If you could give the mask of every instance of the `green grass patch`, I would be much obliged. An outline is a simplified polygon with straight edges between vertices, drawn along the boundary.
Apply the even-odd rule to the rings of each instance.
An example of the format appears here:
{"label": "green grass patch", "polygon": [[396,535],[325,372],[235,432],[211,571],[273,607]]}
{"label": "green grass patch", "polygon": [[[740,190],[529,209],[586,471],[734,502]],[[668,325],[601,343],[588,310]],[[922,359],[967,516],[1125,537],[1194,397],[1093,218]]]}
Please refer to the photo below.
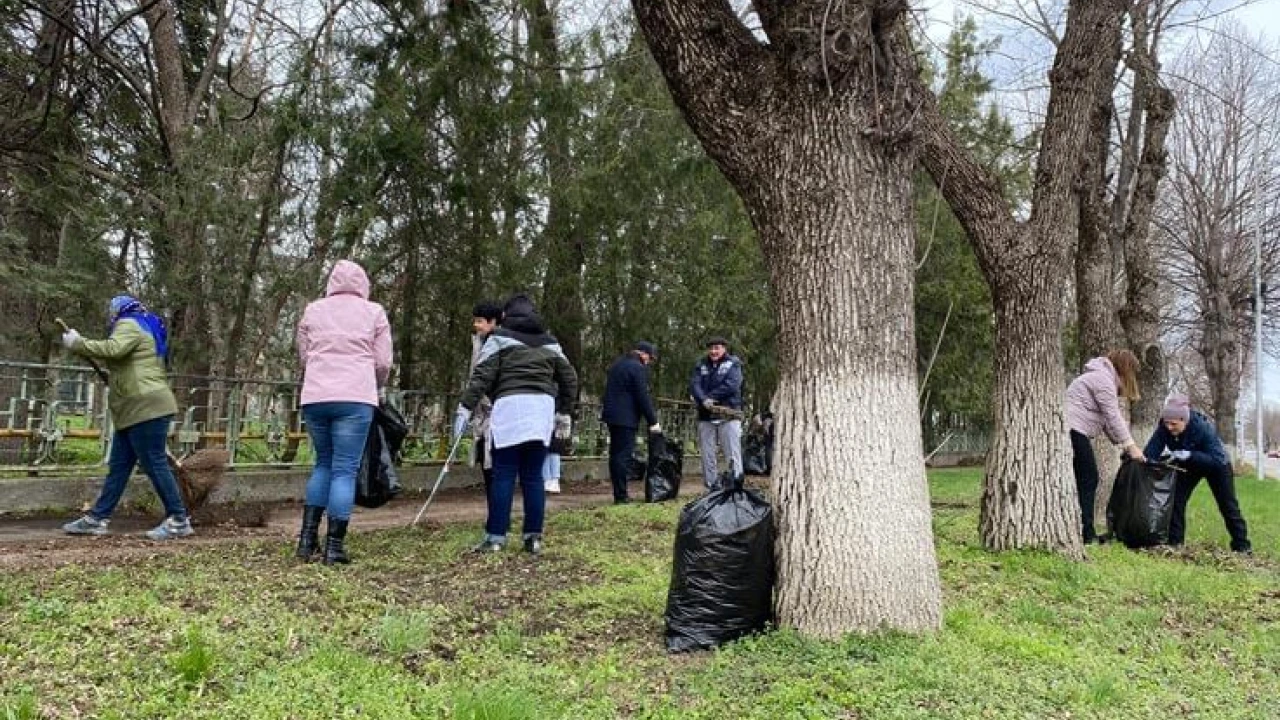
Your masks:
{"label": "green grass patch", "polygon": [[663,620],[678,504],[607,507],[560,513],[550,518],[545,555],[535,560],[514,548],[490,557],[463,554],[479,533],[474,526],[362,533],[357,519],[348,543],[356,564],[343,568],[295,564],[285,543],[252,542],[191,547],[186,552],[114,565],[22,570],[0,575],[0,718],[89,717],[114,718],[349,717],[511,720],[530,718],[760,718],[1280,718],[1280,483],[1237,480],[1257,555],[1243,559],[1226,551],[1227,536],[1207,488],[1197,492],[1189,512],[1189,547],[1186,553],[1133,552],[1113,545],[1089,548],[1089,561],[1075,564],[1041,552],[989,554],[976,543],[980,472],[959,470],[931,472],[935,532],[945,595],[944,627],[932,637],[883,634],[821,643],[783,629],[736,642],[716,652],[671,657],[663,649]]}

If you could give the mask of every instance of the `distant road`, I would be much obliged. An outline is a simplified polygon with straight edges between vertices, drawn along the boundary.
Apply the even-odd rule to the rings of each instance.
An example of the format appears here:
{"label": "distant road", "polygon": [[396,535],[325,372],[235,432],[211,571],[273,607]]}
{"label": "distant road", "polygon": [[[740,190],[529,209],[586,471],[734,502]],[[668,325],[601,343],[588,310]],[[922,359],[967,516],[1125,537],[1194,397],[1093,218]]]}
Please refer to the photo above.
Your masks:
{"label": "distant road", "polygon": [[[1265,461],[1265,473],[1268,478],[1275,479],[1280,479],[1280,458],[1267,457]],[[1253,465],[1256,461],[1256,455],[1251,449],[1246,451],[1243,455],[1236,456],[1244,462]]]}

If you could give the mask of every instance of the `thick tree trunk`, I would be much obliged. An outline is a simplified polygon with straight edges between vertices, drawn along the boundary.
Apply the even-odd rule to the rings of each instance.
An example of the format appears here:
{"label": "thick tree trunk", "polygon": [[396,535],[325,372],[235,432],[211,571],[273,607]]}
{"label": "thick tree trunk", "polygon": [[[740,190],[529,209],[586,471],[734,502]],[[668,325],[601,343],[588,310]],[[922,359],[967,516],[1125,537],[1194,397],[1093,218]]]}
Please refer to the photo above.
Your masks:
{"label": "thick tree trunk", "polygon": [[984,544],[992,550],[1043,548],[1056,550],[1070,557],[1082,557],[1077,498],[1070,466],[1069,442],[1061,398],[1063,390],[1063,359],[1059,332],[1045,333],[1044,328],[1063,328],[1065,277],[1061,275],[1025,276],[1022,282],[1001,284],[993,296],[996,318],[996,345],[994,418],[997,429],[986,463],[986,481],[981,505],[980,528]]}
{"label": "thick tree trunk", "polygon": [[1107,180],[1113,106],[1111,95],[1114,88],[1113,83],[1099,89],[1090,131],[1089,146],[1084,155],[1079,191],[1080,217],[1077,251],[1075,263],[1077,320],[1081,353],[1080,365],[1120,346],[1120,329],[1117,313],[1119,302],[1115,295],[1114,247],[1110,220],[1111,208],[1106,204]]}
{"label": "thick tree trunk", "polygon": [[1209,383],[1212,407],[1209,409],[1221,438],[1226,446],[1236,445],[1236,404],[1239,398],[1239,389],[1243,373],[1244,357],[1236,331],[1230,325],[1230,319],[1234,316],[1225,296],[1215,296],[1218,301],[1214,310],[1206,314],[1204,336],[1200,349]]}
{"label": "thick tree trunk", "polygon": [[1080,506],[1074,492],[1062,406],[1064,379],[1061,343],[1066,278],[1072,273],[1076,232],[1080,217],[1080,200],[1077,188],[1090,149],[1100,89],[1113,81],[1120,46],[1124,4],[1118,0],[1071,0],[1065,29],[1050,75],[1050,95],[1037,164],[1030,217],[1022,224],[1014,221],[995,179],[962,149],[935,105],[927,102],[921,117],[925,128],[924,162],[967,232],[991,288],[997,315],[995,409],[996,433],[988,457],[981,523],[983,541],[988,548],[1043,547],[1076,559],[1083,556],[1077,521]]}
{"label": "thick tree trunk", "polygon": [[771,44],[765,48],[723,0],[633,0],[641,28],[677,102],[700,141],[742,197],[764,249],[779,328],[779,387],[773,403],[779,434],[774,475],[779,534],[776,608],[781,624],[819,638],[890,629],[935,630],[941,621],[940,596],[918,418],[913,319],[914,250],[911,175],[915,152],[907,139],[916,96],[910,83],[918,72],[901,24],[905,5],[854,2],[833,6],[823,0],[754,3]]}
{"label": "thick tree trunk", "polygon": [[[745,192],[766,253],[778,323],[781,380],[773,402],[780,438],[773,474],[779,521],[777,609],[780,623],[817,637],[836,637],[852,628],[871,631],[883,626],[912,630],[934,629],[940,621],[939,588],[916,403],[917,387],[912,309],[914,244],[909,156],[887,158],[841,127],[849,124],[830,116],[796,133],[794,144],[780,150],[774,174],[783,168],[803,169],[803,176],[764,175],[771,183]],[[769,187],[821,188],[821,192],[795,192],[784,203]]]}

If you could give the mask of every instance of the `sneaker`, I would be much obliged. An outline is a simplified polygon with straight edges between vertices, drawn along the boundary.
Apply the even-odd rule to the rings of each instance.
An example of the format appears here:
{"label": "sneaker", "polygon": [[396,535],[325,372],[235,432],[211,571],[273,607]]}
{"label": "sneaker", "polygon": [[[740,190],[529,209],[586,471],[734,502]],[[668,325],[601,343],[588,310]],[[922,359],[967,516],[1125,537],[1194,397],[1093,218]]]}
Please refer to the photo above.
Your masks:
{"label": "sneaker", "polygon": [[524,538],[523,545],[525,551],[533,555],[540,555],[542,551],[542,542],[540,536],[536,535],[531,535]]}
{"label": "sneaker", "polygon": [[503,544],[486,539],[475,546],[469,551],[472,554],[487,554],[501,552],[504,548]]}
{"label": "sneaker", "polygon": [[626,505],[631,503],[630,497],[624,497],[620,498],[614,498],[614,505]]}
{"label": "sneaker", "polygon": [[544,482],[545,492],[551,494],[560,494],[561,490],[560,479],[546,479]]}
{"label": "sneaker", "polygon": [[81,535],[100,536],[108,534],[108,519],[99,520],[89,515],[85,515],[74,521],[63,525],[62,529],[65,533],[73,535]]}
{"label": "sneaker", "polygon": [[160,541],[188,537],[194,534],[189,518],[179,518],[169,517],[156,527],[146,532],[146,537],[151,540]]}

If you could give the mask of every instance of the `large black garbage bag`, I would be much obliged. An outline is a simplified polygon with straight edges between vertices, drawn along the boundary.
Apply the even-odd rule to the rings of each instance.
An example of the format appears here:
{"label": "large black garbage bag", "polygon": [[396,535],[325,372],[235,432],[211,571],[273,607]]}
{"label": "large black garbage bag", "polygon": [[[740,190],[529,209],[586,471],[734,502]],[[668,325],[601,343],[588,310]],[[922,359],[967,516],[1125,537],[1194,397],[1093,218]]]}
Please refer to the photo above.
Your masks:
{"label": "large black garbage bag", "polygon": [[355,503],[361,507],[376,508],[385,504],[400,493],[402,489],[395,465],[407,433],[407,426],[401,414],[391,406],[385,405],[375,409],[373,421],[370,427],[360,467],[357,473]]}
{"label": "large black garbage bag", "polygon": [[394,461],[398,463],[403,444],[408,434],[408,424],[399,410],[388,404],[384,403],[375,409],[374,422],[383,432],[383,438],[386,443]]}
{"label": "large black garbage bag", "polygon": [[626,479],[628,483],[643,481],[646,475],[647,463],[645,459],[633,455],[627,460]]}
{"label": "large black garbage bag", "polygon": [[682,447],[679,441],[670,439],[661,434],[651,434],[648,439],[648,458],[645,475],[645,502],[660,502],[674,499],[678,496],[683,469],[683,456]]}
{"label": "large black garbage bag", "polygon": [[1143,548],[1167,543],[1177,481],[1178,469],[1168,465],[1128,459],[1121,464],[1107,507],[1108,526],[1115,538],[1131,548]]}
{"label": "large black garbage bag", "polygon": [[665,616],[668,651],[675,652],[709,649],[765,628],[772,619],[772,595],[775,578],[773,517],[771,506],[760,494],[736,485],[707,494],[684,507],[681,512],[674,551],[674,563]]}
{"label": "large black garbage bag", "polygon": [[745,474],[752,475],[768,475],[771,469],[768,448],[764,437],[754,433],[750,433],[743,437],[743,469]]}

